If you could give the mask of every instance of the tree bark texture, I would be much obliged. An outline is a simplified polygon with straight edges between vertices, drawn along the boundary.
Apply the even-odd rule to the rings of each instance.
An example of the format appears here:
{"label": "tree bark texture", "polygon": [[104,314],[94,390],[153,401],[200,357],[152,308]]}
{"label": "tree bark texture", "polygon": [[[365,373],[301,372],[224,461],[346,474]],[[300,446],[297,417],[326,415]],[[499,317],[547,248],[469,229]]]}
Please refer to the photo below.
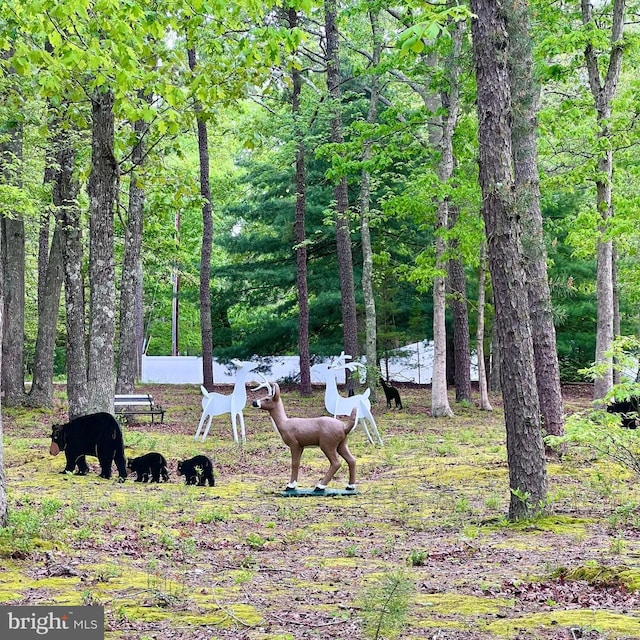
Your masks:
{"label": "tree bark texture", "polygon": [[[2,410],[0,405],[0,528],[6,527],[8,523],[8,517],[9,513],[6,489],[6,478],[4,466],[3,439]],[[0,332],[2,331],[2,320],[3,310],[0,306]],[[0,295],[0,305],[2,305],[2,298]],[[0,374],[2,368],[0,363]],[[2,356],[0,355],[0,361]]]}
{"label": "tree bark texture", "polygon": [[[50,240],[50,227],[53,205],[50,207],[45,207],[41,213],[38,237],[38,311],[39,318],[43,315],[42,308],[42,302],[45,295],[46,283],[46,274],[49,262]],[[46,165],[44,171],[44,183],[45,187],[52,187],[56,170],[55,161],[55,142],[53,142],[52,148],[48,149],[45,158]],[[50,54],[54,51],[49,41],[45,42],[45,50]]]}
{"label": "tree bark texture", "polygon": [[[348,213],[348,187],[346,177],[341,177],[335,187],[336,213],[336,236],[341,295],[344,343],[345,352],[355,360],[359,355],[357,331],[357,321],[351,240]],[[324,6],[325,10],[326,56],[327,66],[327,84],[334,111],[331,121],[330,142],[338,144],[343,143],[342,118],[340,108],[341,95],[340,82],[338,31],[336,22],[337,14],[336,0],[325,0]],[[353,388],[353,380],[349,377],[349,391]]]}
{"label": "tree bark texture", "polygon": [[144,121],[140,120],[134,124],[136,142],[132,151],[132,165],[129,187],[128,216],[124,230],[125,238],[124,255],[121,279],[120,296],[118,363],[116,383],[116,393],[130,394],[134,392],[136,380],[138,376],[142,350],[140,326],[142,322],[140,315],[142,305],[138,298],[142,291],[142,261],[141,256],[145,191],[137,178],[145,156],[144,137],[148,128]]}
{"label": "tree bark texture", "polygon": [[[440,275],[434,278],[433,287],[433,330],[434,354],[432,380],[431,417],[454,416],[448,401],[446,367],[447,350],[446,345],[447,341],[445,316],[446,298],[446,281],[444,276]],[[436,237],[436,268],[442,268],[441,258],[445,250],[445,240],[441,237]],[[438,206],[438,226],[446,222],[448,203],[443,201]]]}
{"label": "tree bark texture", "polygon": [[[8,522],[8,503],[6,489],[6,478],[4,464],[3,444],[4,440],[3,435],[2,412],[2,408],[0,403],[0,528],[5,527]],[[3,336],[4,320],[4,282],[3,263],[0,259],[0,336]],[[2,380],[2,372],[3,368],[2,355],[2,351],[0,348],[0,380]],[[0,247],[3,243],[2,232],[2,225],[0,225]]]}
{"label": "tree bark texture", "polygon": [[40,216],[40,225],[38,237],[38,322],[31,388],[26,400],[27,405],[33,407],[50,407],[53,403],[53,377],[55,344],[57,332],[57,322],[63,277],[62,238],[62,229],[55,225],[51,243],[49,242],[50,230],[51,209],[56,206],[54,185],[57,170],[55,149],[57,142],[54,137],[51,149],[47,151],[46,159],[47,165],[44,172],[44,184],[51,189],[52,207],[46,206]]}
{"label": "tree bark texture", "polygon": [[479,393],[480,397],[479,406],[481,410],[489,411],[493,410],[489,399],[487,373],[485,366],[484,340],[485,336],[485,290],[487,261],[486,250],[486,244],[483,242],[480,253],[480,258],[478,272],[478,298],[477,302],[478,306],[476,336],[476,345],[478,366]]}
{"label": "tree bark texture", "polygon": [[80,212],[77,202],[79,186],[74,176],[74,169],[76,152],[71,141],[67,139],[67,144],[61,145],[57,151],[57,162],[59,169],[55,179],[53,189],[59,193],[53,197],[61,203],[55,210],[56,221],[63,233],[63,254],[66,321],[66,339],[67,353],[66,357],[67,391],[70,419],[86,414],[88,405],[87,360],[86,346],[84,278],[82,268],[84,255]]}
{"label": "tree bark texture", "polygon": [[[491,333],[491,344],[490,363],[489,382],[490,390],[495,393],[501,393],[502,391],[500,379],[501,359],[500,350],[495,323],[495,315]],[[492,301],[494,298],[492,295]]]}
{"label": "tree bark texture", "polygon": [[554,435],[563,435],[564,412],[550,291],[547,270],[547,254],[544,242],[543,223],[540,204],[539,175],[537,161],[536,121],[539,95],[539,87],[533,75],[533,54],[529,23],[528,4],[525,0],[508,0],[507,26],[509,37],[509,75],[513,116],[511,134],[516,193],[516,203],[522,223],[523,244],[538,394],[545,432]]}
{"label": "tree bark texture", "polygon": [[33,381],[26,402],[29,407],[53,407],[53,380],[55,345],[57,333],[57,324],[62,284],[64,275],[63,264],[63,231],[57,224],[54,229],[46,270],[44,275],[45,283],[42,292],[42,297],[39,301],[39,312],[33,371]]}
{"label": "tree bark texture", "polygon": [[41,223],[39,234],[38,269],[38,323],[33,370],[32,384],[26,402],[29,407],[51,407],[53,403],[53,383],[55,348],[57,333],[57,323],[62,285],[64,278],[63,252],[64,234],[62,227],[53,215],[54,228],[53,236],[49,244],[51,212],[62,206],[61,193],[58,187],[60,172],[64,170],[60,162],[60,149],[65,147],[67,134],[59,131],[54,136],[50,148],[47,152],[47,166],[44,173],[44,183],[51,188],[51,208],[47,207],[40,217]]}
{"label": "tree bark texture", "polygon": [[[20,212],[15,212],[11,217],[3,217],[0,221],[2,228],[2,257],[4,273],[4,314],[5,320],[2,338],[3,364],[1,380],[2,384],[3,402],[6,406],[19,406],[25,401],[24,378],[24,341],[25,267],[25,238],[24,221]],[[19,185],[22,160],[22,126],[17,122],[7,123],[7,140],[0,145],[0,169],[4,181],[8,184]]]}
{"label": "tree bark texture", "polygon": [[[42,308],[42,302],[46,293],[46,274],[49,262],[50,240],[50,228],[51,208],[45,207],[41,214],[38,238],[38,311],[39,317],[43,315]],[[53,182],[55,170],[52,154],[48,154],[46,161],[47,165],[44,172],[44,185],[51,187]]]}
{"label": "tree bark texture", "polygon": [[62,244],[66,322],[66,361],[68,409],[70,419],[86,414],[88,405],[87,364],[85,318],[85,307],[83,265],[83,245],[80,212],[77,202],[79,186],[74,176],[74,169],[76,152],[71,137],[60,138],[56,151],[56,163],[58,170],[54,176],[53,191],[53,200],[60,203],[54,210],[57,225],[62,231]]}
{"label": "tree bark texture", "polygon": [[[300,391],[302,395],[308,396],[312,393],[310,352],[309,343],[309,309],[307,267],[308,254],[306,240],[306,177],[304,132],[300,122],[300,99],[302,88],[302,75],[298,68],[292,65],[292,114],[294,121],[296,139],[295,170],[296,195],[294,231],[296,247],[296,280],[299,312],[298,329],[298,342],[300,374]],[[298,27],[298,17],[297,10],[291,6],[288,10],[289,28],[293,30]]]}
{"label": "tree bark texture", "polygon": [[[448,262],[448,270],[450,305],[453,318],[453,332],[455,371],[455,380],[456,402],[472,402],[471,375],[470,336],[466,286],[466,276],[462,259],[458,251],[458,240],[454,237],[450,237],[449,245],[452,256]],[[458,207],[451,207],[450,211],[449,226],[451,230],[456,224],[459,212]]]}
{"label": "tree bark texture", "polygon": [[[606,365],[606,372],[594,380],[594,399],[598,400],[604,397],[613,385],[613,360],[610,352],[612,347],[614,335],[614,319],[613,248],[612,241],[606,238],[608,219],[613,215],[612,202],[613,154],[610,144],[605,142],[612,136],[609,123],[612,111],[612,101],[615,95],[622,63],[625,8],[625,0],[614,0],[610,43],[605,78],[601,77],[601,67],[598,55],[590,41],[585,48],[585,57],[590,87],[596,110],[599,130],[598,137],[603,143],[598,145],[599,152],[596,182],[596,196],[597,208],[601,217],[600,236],[597,248],[597,280],[596,284],[597,312],[596,344],[595,361]],[[581,0],[582,19],[585,26],[594,23],[592,0]]]}
{"label": "tree bark texture", "polygon": [[[202,113],[202,105],[197,101],[195,106],[199,155],[200,177],[200,192],[202,199],[203,232],[201,250],[200,277],[200,313],[201,335],[203,366],[203,385],[209,390],[213,390],[213,343],[211,309],[211,261],[213,237],[213,219],[210,186],[210,179],[208,137],[207,125]],[[191,47],[188,52],[189,67],[193,73],[197,65],[195,49]]]}
{"label": "tree bark texture", "polygon": [[507,65],[508,43],[504,14],[500,3],[493,0],[472,0],[471,9],[476,16],[472,21],[473,51],[477,81],[477,105],[479,124],[479,177],[483,199],[482,209],[488,245],[489,264],[494,291],[496,330],[502,356],[501,379],[504,405],[511,498],[509,512],[510,519],[518,519],[541,509],[547,497],[547,477],[535,375],[533,347],[529,321],[527,292],[520,239],[520,230],[515,203],[511,148],[511,108]]}
{"label": "tree bark texture", "polygon": [[102,411],[112,412],[115,386],[114,355],[115,315],[116,307],[115,292],[114,243],[114,213],[119,175],[119,167],[114,154],[114,116],[113,112],[114,96],[111,91],[97,91],[93,93],[92,132],[92,158],[88,189],[90,201],[90,241],[89,274],[90,294],[88,360],[88,409],[90,413]]}
{"label": "tree bark texture", "polygon": [[[613,332],[614,338],[621,335],[620,301],[619,294],[618,273],[617,269],[618,259],[618,253],[615,241],[612,246],[612,269],[613,291]],[[622,374],[618,363],[614,357],[613,366],[613,384],[616,385],[621,383],[622,379]]]}

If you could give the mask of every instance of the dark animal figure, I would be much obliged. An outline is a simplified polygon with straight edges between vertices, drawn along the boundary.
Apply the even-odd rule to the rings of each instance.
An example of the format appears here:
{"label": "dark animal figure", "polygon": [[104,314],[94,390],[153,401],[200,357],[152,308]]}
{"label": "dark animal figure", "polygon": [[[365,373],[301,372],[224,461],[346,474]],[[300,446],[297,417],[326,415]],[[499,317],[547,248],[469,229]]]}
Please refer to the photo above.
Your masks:
{"label": "dark animal figure", "polygon": [[154,482],[158,483],[162,481],[167,482],[169,477],[166,460],[162,454],[155,452],[151,452],[138,457],[129,459],[127,463],[127,468],[138,475],[135,482]]}
{"label": "dark animal figure", "polygon": [[382,386],[386,397],[387,403],[388,408],[391,408],[392,401],[395,401],[395,407],[402,410],[403,406],[398,389],[386,383],[384,379],[381,376],[380,381]]}
{"label": "dark animal figure", "polygon": [[100,478],[111,479],[112,467],[114,461],[118,470],[120,483],[127,479],[127,471],[122,432],[119,424],[111,414],[104,412],[78,417],[65,424],[53,425],[51,437],[50,454],[54,456],[61,451],[65,451],[66,461],[65,469],[61,473],[73,472],[77,464],[79,475],[86,475],[89,469],[84,456],[89,455],[98,457],[101,468]]}
{"label": "dark animal figure", "polygon": [[632,396],[626,399],[610,403],[607,407],[607,412],[620,414],[622,427],[632,429],[636,429],[640,423],[639,413],[640,411],[640,396]]}
{"label": "dark animal figure", "polygon": [[178,475],[185,475],[185,480],[187,485],[192,485],[205,486],[208,481],[209,486],[214,486],[215,483],[213,471],[213,465],[210,459],[204,455],[198,455],[190,459],[178,462],[177,469]]}

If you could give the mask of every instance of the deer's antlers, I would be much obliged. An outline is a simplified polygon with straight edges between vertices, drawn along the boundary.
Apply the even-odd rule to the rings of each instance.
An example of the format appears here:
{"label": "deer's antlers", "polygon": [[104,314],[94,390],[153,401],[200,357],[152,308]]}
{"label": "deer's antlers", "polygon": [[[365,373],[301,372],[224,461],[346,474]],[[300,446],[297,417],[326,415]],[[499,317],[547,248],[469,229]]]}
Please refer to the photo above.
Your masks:
{"label": "deer's antlers", "polygon": [[256,374],[264,381],[256,387],[251,390],[255,392],[263,388],[266,388],[269,396],[273,396],[273,388],[265,376],[259,372]]}

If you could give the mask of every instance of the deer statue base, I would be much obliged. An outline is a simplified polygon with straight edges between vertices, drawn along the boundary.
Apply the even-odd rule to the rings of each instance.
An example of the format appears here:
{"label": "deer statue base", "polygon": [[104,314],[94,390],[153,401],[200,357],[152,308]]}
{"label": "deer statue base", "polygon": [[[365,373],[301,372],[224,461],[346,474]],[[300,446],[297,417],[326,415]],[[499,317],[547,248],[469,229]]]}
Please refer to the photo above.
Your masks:
{"label": "deer statue base", "polygon": [[359,495],[357,490],[355,488],[351,490],[347,489],[340,489],[326,488],[322,490],[317,490],[317,488],[311,489],[294,489],[286,489],[275,494],[284,497],[329,497],[333,498],[338,497]]}

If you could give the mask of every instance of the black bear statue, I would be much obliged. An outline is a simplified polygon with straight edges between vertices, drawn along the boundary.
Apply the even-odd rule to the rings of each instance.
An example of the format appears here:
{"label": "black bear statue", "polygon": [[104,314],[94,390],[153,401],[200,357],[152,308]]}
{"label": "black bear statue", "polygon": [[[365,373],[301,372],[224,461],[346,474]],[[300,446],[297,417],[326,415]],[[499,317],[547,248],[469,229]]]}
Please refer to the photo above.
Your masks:
{"label": "black bear statue", "polygon": [[187,485],[192,485],[205,486],[208,481],[209,486],[214,486],[215,483],[213,471],[213,465],[210,459],[204,455],[198,455],[189,459],[178,462],[177,469],[178,475],[185,475],[185,481]]}
{"label": "black bear statue", "polygon": [[73,472],[76,467],[78,475],[86,475],[89,469],[85,459],[86,455],[94,456],[98,458],[101,468],[100,477],[107,479],[111,478],[112,472],[112,465],[115,461],[121,483],[127,479],[127,472],[122,431],[118,422],[110,413],[100,412],[75,418],[67,423],[53,425],[51,437],[50,454],[55,456],[63,450],[66,457],[66,464],[64,469],[61,473]]}
{"label": "black bear statue", "polygon": [[640,396],[631,396],[622,400],[612,401],[607,407],[607,412],[620,414],[621,426],[625,428],[636,429],[640,423]]}
{"label": "black bear statue", "polygon": [[166,460],[164,456],[157,452],[150,452],[138,457],[130,458],[127,462],[127,467],[129,471],[136,473],[136,478],[135,482],[167,482],[169,477]]}

